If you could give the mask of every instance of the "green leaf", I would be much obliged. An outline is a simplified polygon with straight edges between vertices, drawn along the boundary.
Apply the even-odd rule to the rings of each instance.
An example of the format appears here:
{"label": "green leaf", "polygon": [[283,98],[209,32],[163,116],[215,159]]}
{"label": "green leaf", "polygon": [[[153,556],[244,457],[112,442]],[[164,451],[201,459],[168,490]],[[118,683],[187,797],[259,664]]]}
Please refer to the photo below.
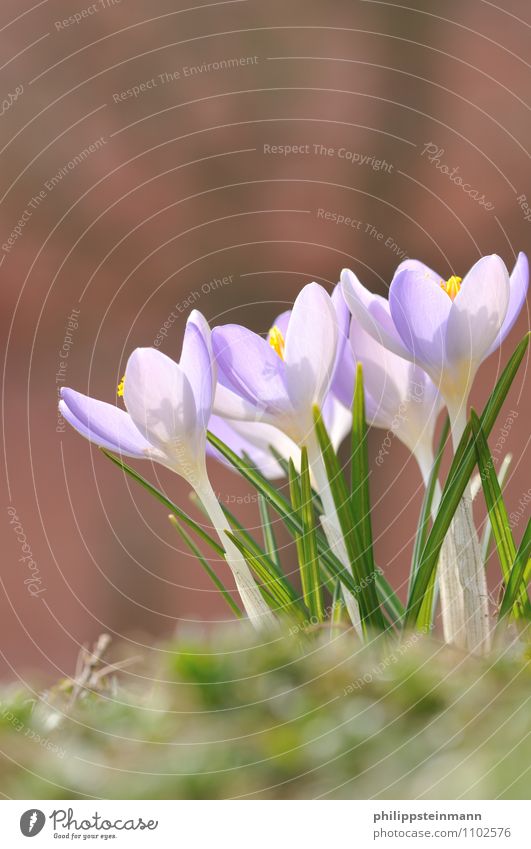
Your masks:
{"label": "green leaf", "polygon": [[268,555],[279,569],[280,565],[278,558],[278,550],[269,512],[267,501],[262,494],[258,493],[258,504],[265,550]]}
{"label": "green leaf", "polygon": [[[263,495],[279,515],[292,535],[296,533],[302,533],[302,526],[297,516],[293,511],[290,504],[283,495],[273,488],[269,482],[259,472],[244,461],[221,440],[209,431],[207,437],[211,443],[221,454],[257,491]],[[344,568],[339,560],[330,549],[329,545],[322,533],[317,533],[319,555],[330,576],[335,580],[339,579],[344,586],[353,594],[357,596],[357,586],[351,574]],[[379,572],[376,576],[376,584],[384,606],[393,622],[400,620],[404,613],[404,609],[396,594],[382,575]]]}
{"label": "green leaf", "polygon": [[220,592],[231,609],[238,618],[243,618],[242,612],[222,582],[211,567],[196,544],[172,513],[168,517],[170,522],[185,543],[199,561],[201,565],[212,581]]}
{"label": "green leaf", "polygon": [[[409,592],[419,567],[421,553],[426,542],[430,525],[433,500],[443,455],[450,428],[449,417],[446,417],[433,465],[424,495],[419,524],[415,540],[409,587]],[[423,631],[429,631],[433,625],[436,570],[434,570],[424,597],[417,622],[419,629]]]}
{"label": "green leaf", "polygon": [[367,447],[367,436],[362,365],[358,362],[357,366],[352,415],[351,450],[351,493],[350,502],[352,515],[356,524],[360,529],[361,540],[367,562],[367,567],[372,573],[375,567],[373,549],[370,496],[369,485],[369,467]]}
{"label": "green leaf", "polygon": [[219,555],[224,557],[225,553],[223,547],[217,542],[196,522],[170,500],[160,491],[133,469],[123,462],[122,460],[103,448],[100,448],[101,452],[110,460],[136,481],[172,512],[177,517],[185,524],[189,527]]}
{"label": "green leaf", "polygon": [[[481,550],[483,562],[486,566],[489,558],[490,548],[492,537],[492,526],[490,520],[487,519],[481,542]],[[512,460],[512,455],[507,453],[502,462],[497,477],[501,492],[503,493],[503,489],[505,482]]]}
{"label": "green leaf", "polygon": [[[494,467],[494,462],[491,455],[477,415],[472,408],[471,413],[471,422],[474,439],[479,472],[492,530],[496,544],[504,581],[507,585],[516,557],[516,548],[509,524],[509,519]],[[526,609],[527,593],[519,594],[513,611],[515,618],[521,617]]]}
{"label": "green leaf", "polygon": [[369,628],[378,631],[386,630],[386,624],[380,607],[375,585],[376,572],[370,557],[365,549],[351,509],[351,501],[344,478],[341,472],[338,460],[323,422],[320,410],[316,407],[314,411],[314,424],[338,519],[353,574],[358,584],[356,596],[359,606],[362,625],[365,630]]}
{"label": "green leaf", "polygon": [[527,524],[522,541],[518,549],[505,592],[502,599],[499,612],[499,622],[501,622],[513,609],[522,587],[526,588],[531,566],[531,519]]}
{"label": "green leaf", "polygon": [[303,530],[302,537],[305,567],[304,572],[305,577],[303,585],[304,599],[312,615],[322,622],[325,617],[322,590],[322,584],[320,574],[312,491],[309,470],[307,449],[303,447],[301,455],[300,490],[301,501],[300,506],[300,514]]}
{"label": "green leaf", "polygon": [[276,612],[282,612],[294,614],[299,618],[301,612],[296,603],[294,603],[284,582],[277,575],[266,555],[260,555],[253,551],[236,535],[226,531],[227,535],[236,546],[252,570],[261,582],[260,589],[265,589],[274,603],[271,608]]}
{"label": "green leaf", "polygon": [[448,415],[444,423],[434,461],[434,464],[431,470],[428,484],[425,490],[421,510],[418,527],[415,540],[410,579],[410,586],[418,570],[420,556],[426,541],[429,530],[434,495],[439,474],[442,458],[450,430],[450,421]]}
{"label": "green leaf", "polygon": [[[474,442],[469,440],[470,428],[468,424],[456,452],[443,492],[438,512],[420,557],[419,566],[409,596],[403,623],[405,629],[416,624],[424,597],[430,585],[431,576],[436,567],[443,540],[449,528],[451,521],[472,474],[476,460]],[[515,377],[529,343],[529,333],[519,344],[499,379],[494,390],[489,399],[480,419],[484,434],[488,436]]]}
{"label": "green leaf", "polygon": [[504,579],[507,583],[516,554],[516,548],[510,527],[507,513],[500,488],[494,468],[494,463],[477,415],[474,409],[471,409],[471,422],[481,483],[497,548]]}

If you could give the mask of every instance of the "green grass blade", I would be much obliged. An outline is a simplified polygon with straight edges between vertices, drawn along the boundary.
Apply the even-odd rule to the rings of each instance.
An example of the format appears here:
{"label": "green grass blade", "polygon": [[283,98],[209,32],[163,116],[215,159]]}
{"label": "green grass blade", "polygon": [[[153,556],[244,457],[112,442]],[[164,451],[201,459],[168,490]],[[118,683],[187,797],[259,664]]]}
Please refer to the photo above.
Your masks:
{"label": "green grass blade", "polygon": [[[272,608],[276,613],[283,612],[294,614],[300,617],[301,611],[298,605],[298,598],[294,603],[289,591],[285,584],[271,567],[266,555],[259,555],[254,552],[236,535],[226,531],[227,535],[236,546],[252,570],[261,582],[260,589],[265,589],[269,598],[273,600]],[[303,612],[308,615],[307,611]]]}
{"label": "green grass blade", "polygon": [[209,564],[198,547],[173,514],[169,514],[169,520],[184,542],[199,561],[205,571],[220,592],[227,603],[237,618],[243,618],[243,614],[229,592]]}
{"label": "green grass blade", "polygon": [[278,557],[278,550],[270,516],[267,502],[263,495],[258,492],[258,506],[260,517],[265,551],[278,568],[280,568],[280,563]]}
{"label": "green grass blade", "polygon": [[[273,488],[269,482],[254,469],[246,463],[221,440],[208,431],[207,436],[210,442],[231,465],[259,492],[264,495],[268,502],[279,515],[290,532],[294,537],[296,533],[302,533],[302,526],[297,516],[293,511],[291,505],[283,495]],[[357,585],[351,574],[344,568],[338,558],[333,554],[323,534],[318,532],[317,537],[319,554],[329,576],[334,580],[339,580],[352,594],[357,595]],[[379,572],[376,576],[376,585],[381,599],[390,618],[394,623],[404,615],[404,609],[396,594]]]}
{"label": "green grass blade", "polygon": [[420,560],[420,556],[425,544],[428,534],[430,525],[433,500],[437,481],[439,474],[442,458],[450,430],[450,421],[448,415],[444,424],[427,487],[425,489],[414,547],[410,579],[410,586],[418,570]]}
{"label": "green grass blade", "polygon": [[516,555],[516,548],[509,524],[509,520],[496,474],[493,467],[493,460],[476,412],[472,408],[471,413],[471,423],[474,436],[477,461],[481,479],[481,483],[498,552],[504,579],[507,583]]}
{"label": "green grass blade", "polygon": [[369,627],[377,631],[385,631],[386,625],[380,606],[375,584],[375,569],[365,549],[351,509],[351,501],[345,481],[340,469],[338,460],[323,422],[319,408],[314,408],[314,424],[338,519],[353,574],[358,584],[356,596],[359,606],[362,625],[365,629]]}
{"label": "green grass blade", "polygon": [[[471,414],[471,424],[474,435],[477,460],[485,500],[502,570],[503,580],[507,585],[516,557],[516,547],[509,523],[509,519],[498,480],[494,468],[494,463],[485,437],[476,413],[472,409]],[[513,611],[515,618],[520,618],[524,613],[528,594],[520,592]]]}
{"label": "green grass blade", "polygon": [[527,524],[522,541],[518,549],[505,592],[502,599],[499,612],[499,623],[512,611],[523,586],[525,592],[530,573],[531,561],[531,519]]}
{"label": "green grass blade", "polygon": [[[443,492],[438,512],[420,558],[419,567],[410,592],[403,622],[405,629],[416,624],[424,597],[429,587],[432,573],[436,566],[442,544],[454,514],[468,484],[476,462],[476,455],[473,441],[469,441],[470,428],[467,427],[456,452]],[[529,343],[529,333],[519,344],[499,379],[494,390],[489,399],[480,419],[484,435],[488,436],[515,377]]]}
{"label": "green grass blade", "polygon": [[117,457],[105,449],[100,448],[101,452],[110,460],[136,481],[165,506],[179,519],[190,528],[219,555],[223,557],[225,553],[223,547],[217,542],[197,523],[148,481]]}
{"label": "green grass blade", "polygon": [[331,612],[330,619],[330,638],[333,638],[338,629],[338,625],[341,624],[344,606],[341,590],[341,584],[338,580],[335,584],[332,596]]}
{"label": "green grass blade", "polygon": [[[481,550],[483,562],[486,566],[489,558],[492,536],[492,526],[490,520],[487,520],[481,541]],[[512,454],[507,454],[504,458],[500,467],[499,473],[497,475],[500,490],[503,494],[503,489],[512,459]]]}
{"label": "green grass blade", "polygon": [[304,600],[312,615],[320,622],[325,618],[319,563],[313,499],[309,470],[307,449],[303,447],[301,457],[300,490],[301,500],[300,513],[303,529],[302,537],[305,563],[306,589]]}
{"label": "green grass blade", "polygon": [[360,536],[370,572],[374,571],[374,563],[369,482],[369,467],[367,447],[367,428],[366,423],[362,364],[357,364],[352,414],[351,449],[351,494],[350,501],[352,515],[360,530]]}
{"label": "green grass blade", "polygon": [[[426,542],[430,525],[433,500],[443,454],[450,429],[449,417],[447,417],[444,424],[434,462],[424,495],[419,524],[416,536],[410,577],[409,592],[418,570],[420,559],[420,555]],[[436,570],[433,570],[419,613],[417,623],[419,630],[429,632],[433,624],[436,580]]]}

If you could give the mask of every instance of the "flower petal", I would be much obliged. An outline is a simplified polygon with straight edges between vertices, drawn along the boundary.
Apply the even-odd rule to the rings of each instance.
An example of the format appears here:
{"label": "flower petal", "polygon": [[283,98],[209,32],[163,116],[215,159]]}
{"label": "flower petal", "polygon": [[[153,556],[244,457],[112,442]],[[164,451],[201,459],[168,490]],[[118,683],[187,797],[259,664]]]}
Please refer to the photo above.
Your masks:
{"label": "flower petal", "polygon": [[389,302],[390,312],[396,328],[404,344],[410,353],[409,357],[434,376],[440,374],[446,363],[446,332],[448,319],[453,302],[440,285],[417,269],[405,269],[394,277],[390,287]]}
{"label": "flower petal", "polygon": [[[255,409],[254,417],[282,415],[289,410],[289,401],[284,380],[284,364],[280,358],[266,341],[257,334],[239,325],[226,325],[212,329],[212,344],[219,371],[218,379],[227,388],[239,395]],[[217,396],[215,410],[219,409]],[[220,393],[220,403],[224,394]]]}
{"label": "flower petal", "polygon": [[174,457],[195,447],[195,453],[202,450],[200,445],[194,445],[197,435],[197,421],[194,396],[189,382],[182,368],[165,354],[153,348],[138,348],[130,356],[126,367],[124,393],[124,402],[133,421],[138,428],[152,444]]}
{"label": "flower petal", "polygon": [[[295,463],[299,465],[300,450],[296,444],[276,428],[270,425],[258,422],[241,422],[227,421],[217,416],[212,416],[210,428],[215,435],[222,440],[236,453],[241,457],[245,454],[264,476],[270,479],[280,478],[284,476],[282,469],[270,450],[271,445],[287,460],[292,457]],[[219,453],[213,446],[207,444],[208,453],[233,468]]]}
{"label": "flower petal", "polygon": [[393,352],[410,360],[411,354],[400,337],[392,319],[388,300],[367,290],[360,282],[354,273],[348,269],[344,269],[341,274],[341,287],[346,302],[352,314],[367,332],[377,341]]}
{"label": "flower petal", "polygon": [[510,292],[509,276],[505,265],[499,256],[494,255],[481,258],[472,268],[463,280],[460,291],[453,302],[448,320],[446,342],[447,360],[456,368],[466,363],[472,373],[474,371],[473,364],[479,365],[498,336],[507,312]]}
{"label": "flower petal", "polygon": [[284,338],[285,339],[289,322],[291,315],[292,309],[283,312],[276,317],[271,327],[276,326],[280,330]]}
{"label": "flower petal", "polygon": [[349,408],[343,405],[331,391],[325,401],[322,408],[322,415],[323,421],[328,432],[333,446],[336,451],[350,431],[352,426],[352,414]]}
{"label": "flower petal", "polygon": [[191,386],[194,396],[198,422],[199,427],[206,429],[210,417],[215,389],[215,371],[212,365],[213,356],[210,340],[210,329],[207,320],[195,309],[189,316],[184,335],[180,365]]}
{"label": "flower petal", "polygon": [[398,265],[394,276],[396,276],[403,271],[413,271],[425,280],[429,280],[437,285],[439,285],[442,281],[441,277],[427,265],[415,259],[406,259]]}
{"label": "flower petal", "polygon": [[136,427],[127,412],[112,404],[97,400],[68,388],[63,388],[61,392],[60,411],[64,418],[82,435],[97,445],[126,456],[137,458],[145,458],[151,447]]}
{"label": "flower petal", "polygon": [[330,384],[336,359],[338,332],[336,313],[330,297],[321,285],[311,282],[301,290],[294,304],[287,331],[285,349],[285,365],[286,385],[290,399],[295,411],[308,411],[311,417],[311,407],[315,404],[322,405]]}
{"label": "flower petal", "polygon": [[514,326],[527,295],[529,276],[529,265],[528,260],[525,254],[520,252],[510,277],[510,291],[509,302],[506,315],[501,328],[500,332],[489,349],[487,356],[499,347]]}

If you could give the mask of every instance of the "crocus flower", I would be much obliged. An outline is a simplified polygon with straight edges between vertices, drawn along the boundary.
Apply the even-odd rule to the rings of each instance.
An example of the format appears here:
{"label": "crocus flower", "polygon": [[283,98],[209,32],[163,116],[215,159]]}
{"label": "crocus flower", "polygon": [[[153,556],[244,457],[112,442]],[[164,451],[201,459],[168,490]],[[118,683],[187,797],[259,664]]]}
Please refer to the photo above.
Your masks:
{"label": "crocus flower", "polygon": [[[324,409],[333,376],[345,342],[349,316],[341,292],[337,286],[331,298],[318,283],[310,283],[301,290],[291,310],[278,317],[269,332],[267,340],[239,325],[227,325],[212,329],[212,344],[219,368],[219,381],[213,410],[223,418],[263,422],[279,429],[300,448],[307,447],[309,464],[313,483],[322,500],[324,513],[323,529],[333,550],[337,551],[337,540],[340,530],[334,502],[314,427],[313,416],[314,406]],[[337,438],[345,423],[345,413],[332,399],[326,413],[334,418]],[[350,597],[347,606],[348,612],[357,610],[357,599]],[[359,614],[351,615],[354,626],[359,629]],[[348,569],[350,565],[345,551],[343,563]]]}
{"label": "crocus flower", "polygon": [[520,253],[510,278],[504,262],[496,255],[484,257],[473,266],[463,279],[454,275],[446,281],[425,265],[415,260],[407,260],[400,264],[391,282],[388,300],[367,290],[350,270],[343,270],[341,280],[344,296],[352,313],[370,335],[391,351],[417,364],[428,373],[444,397],[451,419],[454,442],[458,441],[466,423],[468,395],[476,373],[482,361],[499,346],[514,325],[526,296],[529,275],[527,257]]}
{"label": "crocus flower", "polygon": [[[436,422],[443,403],[437,388],[427,374],[421,368],[386,349],[362,328],[359,322],[353,317],[350,324],[349,343],[345,347],[333,381],[332,390],[344,405],[352,406],[357,362],[363,365],[363,374],[366,417],[368,424],[391,432],[410,450],[417,462],[426,487],[434,462],[433,440]],[[447,641],[462,644],[464,624],[464,610],[463,595],[451,541],[449,537],[443,544],[439,561],[438,573],[444,634]],[[432,508],[435,516],[441,491],[437,484]],[[383,456],[379,453],[376,462]]]}
{"label": "crocus flower", "polygon": [[[391,351],[420,366],[427,372],[441,392],[449,411],[454,445],[458,443],[466,424],[468,395],[481,362],[498,347],[514,325],[526,297],[529,273],[527,258],[521,252],[510,276],[503,262],[496,254],[479,259],[463,279],[454,275],[446,281],[428,267],[415,260],[407,260],[399,266],[391,283],[388,300],[368,292],[351,271],[344,270],[341,279],[344,296],[353,314],[367,332]],[[463,593],[463,613],[468,647],[475,652],[486,652],[490,642],[486,580],[473,520],[470,496],[466,493],[452,521],[450,546],[453,546]]]}
{"label": "crocus flower", "polygon": [[125,456],[156,461],[180,475],[193,487],[208,513],[221,541],[247,614],[255,626],[263,626],[272,620],[272,615],[239,551],[226,536],[227,522],[208,478],[205,457],[206,430],[211,411],[216,383],[216,369],[205,336],[207,326],[203,317],[194,310],[187,322],[180,363],[175,362],[155,348],[137,348],[128,359],[123,385],[123,398],[126,409],[88,397],[68,388],[62,388],[59,412],[80,433],[94,443]]}
{"label": "crocus flower", "polygon": [[263,422],[277,427],[298,445],[304,445],[313,430],[313,405],[322,406],[330,385],[336,358],[338,331],[335,311],[330,297],[320,285],[312,283],[304,287],[297,298],[283,332],[277,325],[272,328],[267,341],[257,334],[239,325],[225,325],[212,330],[212,345],[219,369],[220,393],[216,393],[214,412],[224,418]]}
{"label": "crocus flower", "polygon": [[[296,469],[300,469],[300,447],[276,427],[265,423],[229,420],[213,414],[210,419],[209,430],[226,444],[240,457],[247,457],[263,476],[271,480],[283,478],[284,472],[272,450],[286,461],[292,460]],[[324,404],[322,413],[324,422],[333,445],[337,449],[351,428],[352,413],[330,392]],[[232,465],[211,445],[207,441],[207,453],[232,469]]]}

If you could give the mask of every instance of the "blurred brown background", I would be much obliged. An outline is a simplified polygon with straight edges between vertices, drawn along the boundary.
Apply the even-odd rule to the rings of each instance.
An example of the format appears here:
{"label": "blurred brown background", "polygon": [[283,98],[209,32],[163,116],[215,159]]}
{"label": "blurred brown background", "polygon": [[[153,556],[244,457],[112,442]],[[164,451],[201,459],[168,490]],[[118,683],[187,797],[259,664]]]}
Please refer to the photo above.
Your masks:
{"label": "blurred brown background", "polygon": [[[482,254],[498,252],[511,267],[518,249],[529,251],[531,227],[519,196],[529,195],[529,5],[517,0],[498,8],[480,0],[440,3],[413,0],[409,8],[391,2],[246,0],[201,4],[129,0],[43,0],[39,3],[4,0],[0,14],[1,74],[1,337],[3,345],[4,505],[0,607],[0,643],[4,676],[14,677],[35,666],[54,677],[72,671],[79,645],[106,630],[142,645],[193,622],[226,617],[225,609],[194,562],[181,550],[164,511],[70,429],[57,433],[57,389],[64,384],[112,402],[127,356],[135,346],[152,344],[172,309],[180,316],[160,349],[177,357],[189,308],[201,309],[211,322],[241,321],[262,332],[304,283],[314,278],[332,288],[343,266],[352,266],[370,288],[384,292],[398,262],[406,255],[420,258],[447,276],[465,271]],[[404,584],[421,495],[419,474],[405,451],[395,440],[389,459],[371,474],[378,558],[394,585]],[[509,509],[516,510],[530,487],[526,472],[529,402],[523,370],[505,409],[517,412],[503,446],[515,456],[507,493]],[[482,367],[472,401],[481,408],[498,373],[529,324],[524,313],[501,351]],[[258,523],[257,512],[240,480],[216,466],[214,486],[246,523]],[[24,583],[29,571],[6,508],[15,510],[39,573],[41,593],[33,599]],[[158,477],[173,499],[186,504],[187,489],[175,476],[144,465],[141,472]],[[339,226],[318,216],[319,209],[353,217],[360,227]],[[471,198],[437,166],[446,164],[478,193]],[[65,356],[61,354],[71,311],[80,310]],[[268,145],[300,145],[298,153],[267,153]],[[385,434],[375,430],[370,436],[373,457]],[[528,506],[514,531],[520,540]],[[431,163],[423,149],[440,150]],[[227,286],[210,282],[233,275]]]}

